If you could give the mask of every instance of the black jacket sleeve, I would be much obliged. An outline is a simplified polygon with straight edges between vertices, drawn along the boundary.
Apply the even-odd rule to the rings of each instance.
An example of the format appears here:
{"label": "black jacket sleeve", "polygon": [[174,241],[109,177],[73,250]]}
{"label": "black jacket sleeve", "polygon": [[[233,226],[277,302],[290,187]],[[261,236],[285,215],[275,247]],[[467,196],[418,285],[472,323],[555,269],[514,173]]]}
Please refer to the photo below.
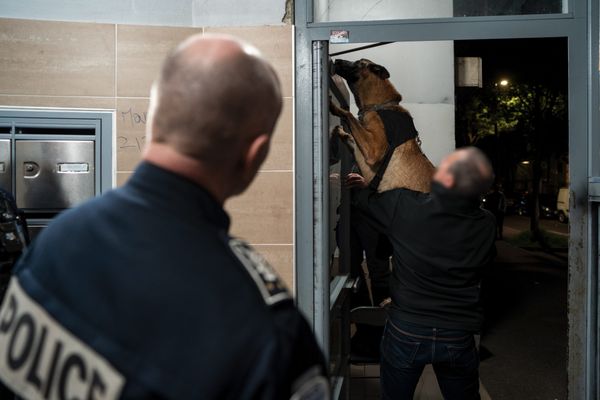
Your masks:
{"label": "black jacket sleeve", "polygon": [[353,205],[363,212],[375,222],[377,229],[384,233],[388,232],[394,220],[399,201],[401,201],[402,189],[387,191],[380,193],[369,189],[365,189],[357,192],[353,197]]}

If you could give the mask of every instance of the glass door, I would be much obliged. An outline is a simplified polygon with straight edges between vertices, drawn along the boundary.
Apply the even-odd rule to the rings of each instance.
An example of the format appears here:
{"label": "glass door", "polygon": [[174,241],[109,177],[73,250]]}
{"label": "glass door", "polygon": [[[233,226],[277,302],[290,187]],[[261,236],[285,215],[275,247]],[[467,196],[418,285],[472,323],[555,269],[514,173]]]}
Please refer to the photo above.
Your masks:
{"label": "glass door", "polygon": [[328,106],[330,99],[338,104],[345,101],[330,93],[330,77],[329,70],[328,43],[324,41],[314,41],[312,48],[312,60],[313,136],[312,140],[313,156],[313,211],[323,223],[313,225],[314,245],[314,269],[312,294],[313,302],[314,332],[327,358],[332,384],[333,398],[348,398],[348,360],[350,332],[349,315],[349,298],[348,293],[353,283],[349,276],[348,253],[348,216],[349,210],[348,191],[342,187],[341,177],[348,172],[350,158],[347,150],[336,144],[329,128],[340,121],[331,120]]}

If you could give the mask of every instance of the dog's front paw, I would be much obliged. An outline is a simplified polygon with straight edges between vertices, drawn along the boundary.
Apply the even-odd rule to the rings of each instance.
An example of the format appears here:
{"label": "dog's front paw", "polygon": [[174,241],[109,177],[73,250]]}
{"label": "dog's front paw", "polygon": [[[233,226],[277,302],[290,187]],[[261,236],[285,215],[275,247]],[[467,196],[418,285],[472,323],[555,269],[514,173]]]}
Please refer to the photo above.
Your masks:
{"label": "dog's front paw", "polygon": [[329,109],[332,115],[342,118],[344,118],[346,116],[347,112],[348,111],[344,110],[335,104],[330,97],[329,105]]}
{"label": "dog's front paw", "polygon": [[339,125],[338,125],[336,126],[335,126],[332,132],[333,135],[339,137],[344,141],[351,139],[351,135],[344,131],[343,127]]}
{"label": "dog's front paw", "polygon": [[351,152],[354,153],[354,152],[356,145],[354,139],[351,134],[347,133],[342,127],[342,126],[337,125],[334,129],[333,128],[332,135],[337,136],[341,139],[343,143],[347,145]]}

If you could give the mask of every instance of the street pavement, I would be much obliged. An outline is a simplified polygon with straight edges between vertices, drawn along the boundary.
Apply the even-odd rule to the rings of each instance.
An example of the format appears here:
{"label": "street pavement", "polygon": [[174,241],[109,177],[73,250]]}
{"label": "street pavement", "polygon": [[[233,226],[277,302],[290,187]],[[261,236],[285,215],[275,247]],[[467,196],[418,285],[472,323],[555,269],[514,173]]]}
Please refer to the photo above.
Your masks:
{"label": "street pavement", "polygon": [[[504,222],[504,232],[505,236],[515,235],[521,232],[529,229],[530,223],[530,218],[527,216],[510,215],[505,217]],[[540,227],[545,231],[559,235],[566,236],[568,235],[568,223],[561,223],[556,219],[548,219],[540,218]]]}
{"label": "street pavement", "polygon": [[[481,380],[493,400],[546,399],[567,399],[567,289],[568,267],[566,254],[549,255],[540,251],[529,251],[515,247],[504,241],[496,241],[498,254],[482,286],[486,319],[481,340]],[[507,218],[505,222],[505,235],[521,231],[522,220]],[[567,224],[554,228],[558,234],[566,234]]]}

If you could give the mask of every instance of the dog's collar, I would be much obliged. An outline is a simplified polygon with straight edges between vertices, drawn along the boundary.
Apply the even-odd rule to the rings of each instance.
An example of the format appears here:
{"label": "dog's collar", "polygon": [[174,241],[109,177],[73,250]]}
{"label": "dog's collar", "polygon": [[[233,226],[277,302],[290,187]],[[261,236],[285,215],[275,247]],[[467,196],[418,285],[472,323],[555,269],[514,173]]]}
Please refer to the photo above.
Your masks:
{"label": "dog's collar", "polygon": [[372,111],[378,111],[386,108],[390,106],[398,105],[398,101],[396,101],[392,100],[381,104],[368,105],[360,109],[358,112],[359,119],[362,119],[365,113]]}

